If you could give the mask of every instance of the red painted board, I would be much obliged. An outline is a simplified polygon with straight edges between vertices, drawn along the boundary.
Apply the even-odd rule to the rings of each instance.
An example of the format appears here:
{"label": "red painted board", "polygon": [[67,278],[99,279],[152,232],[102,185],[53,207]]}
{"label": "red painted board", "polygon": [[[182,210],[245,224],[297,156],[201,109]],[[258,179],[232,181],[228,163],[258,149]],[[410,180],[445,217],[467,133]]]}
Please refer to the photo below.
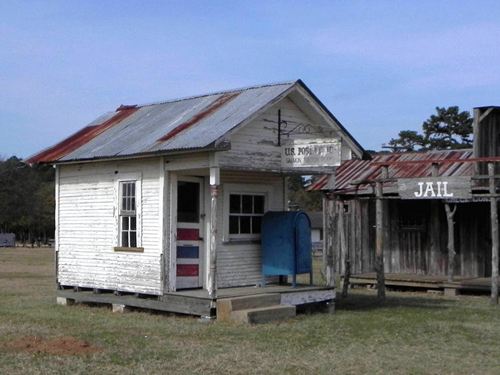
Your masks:
{"label": "red painted board", "polygon": [[177,267],[177,277],[182,276],[186,277],[197,276],[199,275],[199,266],[196,264],[178,264]]}
{"label": "red painted board", "polygon": [[199,239],[199,230],[195,228],[178,228],[177,231],[177,240],[181,240],[198,241]]}

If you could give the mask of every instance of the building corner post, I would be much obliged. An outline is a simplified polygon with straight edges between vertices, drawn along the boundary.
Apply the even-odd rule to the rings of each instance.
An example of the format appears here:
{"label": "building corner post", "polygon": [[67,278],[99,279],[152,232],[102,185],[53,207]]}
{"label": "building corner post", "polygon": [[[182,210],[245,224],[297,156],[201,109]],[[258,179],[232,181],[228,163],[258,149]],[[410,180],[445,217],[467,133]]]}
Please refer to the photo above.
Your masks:
{"label": "building corner post", "polygon": [[491,227],[492,247],[492,260],[491,283],[491,305],[498,305],[498,294],[499,252],[499,231],[498,208],[495,175],[495,164],[489,161],[488,166],[489,183],[490,203]]}
{"label": "building corner post", "polygon": [[59,274],[59,245],[60,241],[59,234],[59,221],[60,199],[60,166],[56,164],[54,165],[55,173],[55,214],[54,219],[55,217],[54,250],[54,259],[55,277],[56,289],[60,289]]}

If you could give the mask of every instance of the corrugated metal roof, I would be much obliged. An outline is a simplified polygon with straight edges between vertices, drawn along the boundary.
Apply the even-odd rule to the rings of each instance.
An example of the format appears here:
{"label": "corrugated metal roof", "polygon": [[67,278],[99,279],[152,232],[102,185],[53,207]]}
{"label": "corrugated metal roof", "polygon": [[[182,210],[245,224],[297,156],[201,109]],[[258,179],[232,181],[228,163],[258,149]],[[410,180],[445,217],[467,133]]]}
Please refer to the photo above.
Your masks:
{"label": "corrugated metal roof", "polygon": [[29,158],[27,163],[86,160],[156,153],[163,153],[182,150],[215,148],[217,143],[229,132],[264,107],[283,96],[296,84],[303,84],[298,81],[258,86],[144,105],[121,106],[114,112],[103,115],[83,129],[55,145]]}
{"label": "corrugated metal roof", "polygon": [[[349,160],[345,162],[337,168],[334,175],[325,175],[318,179],[308,190],[330,190],[335,193],[342,194],[356,193],[356,189],[352,182],[359,181],[373,180],[380,177],[382,170],[382,165],[388,165],[388,178],[407,178],[428,177],[432,175],[432,162],[448,161],[439,165],[439,176],[472,176],[473,172],[473,163],[459,161],[472,158],[473,154],[471,150],[446,150],[444,151],[435,151],[408,153],[401,153],[381,154],[374,156],[372,160]],[[358,188],[358,193],[371,193],[372,189],[367,185],[360,185]],[[387,187],[393,185],[393,183],[386,183],[383,185]]]}

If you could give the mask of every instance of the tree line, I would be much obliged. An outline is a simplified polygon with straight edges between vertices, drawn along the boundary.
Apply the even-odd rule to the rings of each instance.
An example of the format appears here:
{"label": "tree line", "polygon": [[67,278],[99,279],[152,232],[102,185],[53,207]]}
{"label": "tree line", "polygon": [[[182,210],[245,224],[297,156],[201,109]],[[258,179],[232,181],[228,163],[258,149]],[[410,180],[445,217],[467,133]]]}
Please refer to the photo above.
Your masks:
{"label": "tree line", "polygon": [[14,232],[17,241],[21,241],[23,244],[46,243],[54,237],[55,222],[54,217],[55,206],[54,189],[54,167],[45,165],[28,165],[18,158],[13,156],[5,160],[0,160],[0,232],[7,233]]}

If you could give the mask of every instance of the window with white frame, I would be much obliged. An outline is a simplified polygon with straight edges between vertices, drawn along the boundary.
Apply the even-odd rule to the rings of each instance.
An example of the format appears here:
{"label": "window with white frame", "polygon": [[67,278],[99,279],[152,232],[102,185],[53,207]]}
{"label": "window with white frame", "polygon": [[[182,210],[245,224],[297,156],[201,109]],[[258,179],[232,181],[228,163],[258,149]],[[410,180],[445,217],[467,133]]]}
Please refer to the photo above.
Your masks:
{"label": "window with white frame", "polygon": [[249,193],[229,193],[229,237],[234,239],[243,238],[259,238],[261,232],[262,216],[264,215],[265,205],[265,194]]}
{"label": "window with white frame", "polygon": [[136,181],[120,181],[120,199],[119,222],[119,246],[126,248],[136,248],[138,243],[137,238],[137,216]]}

